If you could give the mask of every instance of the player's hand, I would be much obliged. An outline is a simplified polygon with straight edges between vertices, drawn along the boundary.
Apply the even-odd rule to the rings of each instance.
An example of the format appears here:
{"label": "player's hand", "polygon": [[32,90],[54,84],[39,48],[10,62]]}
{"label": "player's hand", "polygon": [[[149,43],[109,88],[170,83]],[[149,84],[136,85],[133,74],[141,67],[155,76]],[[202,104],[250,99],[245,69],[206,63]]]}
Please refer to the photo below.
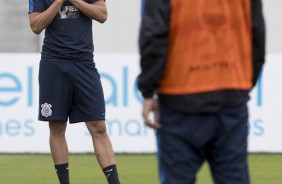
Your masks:
{"label": "player's hand", "polygon": [[[160,123],[159,122],[159,118],[158,103],[156,99],[152,98],[147,98],[149,99],[144,99],[143,105],[143,109],[142,114],[144,122],[146,125],[147,126],[154,129],[160,129],[161,127]],[[150,117],[150,113],[153,113],[153,121]]]}
{"label": "player's hand", "polygon": [[67,0],[65,0],[54,0],[58,3],[61,4],[65,3],[63,2]]}
{"label": "player's hand", "polygon": [[67,0],[70,1],[71,3],[75,3],[82,0]]}

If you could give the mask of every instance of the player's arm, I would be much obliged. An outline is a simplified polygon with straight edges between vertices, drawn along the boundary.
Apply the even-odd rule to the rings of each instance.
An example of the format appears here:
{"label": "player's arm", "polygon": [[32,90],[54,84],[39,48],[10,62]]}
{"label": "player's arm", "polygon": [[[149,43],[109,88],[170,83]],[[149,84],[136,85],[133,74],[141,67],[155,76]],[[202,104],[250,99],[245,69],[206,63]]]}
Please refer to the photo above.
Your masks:
{"label": "player's arm", "polygon": [[253,50],[253,86],[255,86],[262,68],[265,61],[265,24],[263,14],[262,1],[260,0],[252,0],[252,26],[252,30]]}
{"label": "player's arm", "polygon": [[54,2],[48,9],[43,12],[33,12],[29,14],[30,26],[32,30],[35,34],[40,34],[53,20],[57,14],[62,5],[64,1],[65,0],[54,0]]}
{"label": "player's arm", "polygon": [[90,4],[82,0],[70,0],[71,3],[75,6],[84,14],[92,19],[97,21],[101,23],[104,23],[107,19],[107,9],[106,4],[104,0],[99,0],[95,2],[92,4]]}
{"label": "player's arm", "polygon": [[139,34],[139,46],[140,56],[141,72],[138,78],[138,87],[142,94],[143,98],[152,98],[156,89],[158,88],[161,79],[165,70],[167,58],[168,49],[169,45],[168,42],[169,32],[170,4],[170,0],[144,0],[144,10],[142,16],[140,33]]}
{"label": "player's arm", "polygon": [[[162,128],[159,120],[158,103],[156,99],[153,97],[156,89],[158,88],[161,78],[165,70],[167,58],[168,48],[169,19],[170,15],[170,0],[143,0],[143,5],[144,9],[142,16],[141,27],[139,37],[140,62],[141,66],[141,72],[138,78],[138,89],[141,91],[143,98],[144,96],[142,115],[144,122],[147,126],[156,129]],[[153,113],[153,119],[149,118],[151,113]]]}

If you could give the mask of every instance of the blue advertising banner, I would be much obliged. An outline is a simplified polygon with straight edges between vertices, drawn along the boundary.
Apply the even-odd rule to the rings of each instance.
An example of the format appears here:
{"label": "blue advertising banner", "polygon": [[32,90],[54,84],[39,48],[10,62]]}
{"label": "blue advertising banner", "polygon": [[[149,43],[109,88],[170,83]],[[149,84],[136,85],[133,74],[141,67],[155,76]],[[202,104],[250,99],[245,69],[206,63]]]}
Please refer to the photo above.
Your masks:
{"label": "blue advertising banner", "polygon": [[[37,120],[38,109],[40,105],[38,102],[38,71],[40,54],[0,54],[0,152],[3,153],[7,152],[18,153],[28,152],[33,153],[45,153],[49,152],[49,129],[46,122],[41,122]],[[115,152],[140,153],[151,153],[156,151],[154,131],[144,126],[141,116],[141,109],[142,99],[138,91],[136,83],[136,78],[139,72],[139,68],[138,55],[132,54],[112,54],[98,55],[95,55],[95,61],[100,74],[102,83],[104,88],[106,107],[106,118],[107,130],[112,142]],[[249,152],[282,152],[282,125],[280,121],[282,118],[282,88],[280,82],[282,67],[282,55],[269,55],[263,73],[258,82],[257,86],[251,92],[251,99],[249,103],[250,114],[249,125]],[[67,137],[70,152],[76,153],[93,152],[92,143],[90,135],[83,122],[73,125],[69,125],[67,129]]]}

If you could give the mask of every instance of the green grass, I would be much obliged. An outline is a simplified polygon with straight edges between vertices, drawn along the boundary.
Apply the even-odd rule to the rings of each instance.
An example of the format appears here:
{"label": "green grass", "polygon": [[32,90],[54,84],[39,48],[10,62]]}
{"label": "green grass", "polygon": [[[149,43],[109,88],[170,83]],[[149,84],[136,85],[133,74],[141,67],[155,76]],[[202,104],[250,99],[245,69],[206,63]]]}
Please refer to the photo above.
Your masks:
{"label": "green grass", "polygon": [[[51,157],[50,155],[38,154],[35,155],[31,154],[19,154],[21,155],[14,154],[10,155],[6,154],[2,154],[0,157],[0,183],[7,184],[54,184],[58,183],[55,173]],[[115,156],[118,164],[119,174],[123,184],[157,184],[158,182],[157,163],[154,155],[142,155],[120,154]],[[249,159],[250,171],[252,182],[254,184],[278,184],[282,183],[282,154],[250,154]],[[106,184],[104,175],[98,165],[94,156],[90,154],[74,154],[70,156],[70,166],[71,184]],[[197,184],[212,184],[211,176],[210,175],[207,164],[205,163],[198,174]]]}

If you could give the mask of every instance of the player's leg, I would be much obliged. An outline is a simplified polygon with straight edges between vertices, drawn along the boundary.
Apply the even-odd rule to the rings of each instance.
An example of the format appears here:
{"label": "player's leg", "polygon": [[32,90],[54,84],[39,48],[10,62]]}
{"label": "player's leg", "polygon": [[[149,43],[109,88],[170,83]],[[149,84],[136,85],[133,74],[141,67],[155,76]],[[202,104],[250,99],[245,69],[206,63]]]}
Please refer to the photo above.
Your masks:
{"label": "player's leg", "polygon": [[39,76],[39,84],[40,88],[39,95],[39,112],[38,119],[42,121],[48,121],[49,123],[50,135],[49,139],[50,143],[50,147],[56,170],[61,183],[68,183],[68,167],[67,146],[65,138],[66,122],[68,118],[68,114],[72,95],[72,86],[69,79],[64,71],[66,67],[70,67],[68,63],[55,62],[51,62],[42,60],[40,63]]}
{"label": "player's leg", "polygon": [[86,125],[92,137],[93,145],[97,160],[103,171],[107,179],[109,184],[120,184],[119,180],[116,166],[116,162],[114,156],[114,154],[111,142],[106,131],[105,121],[101,120],[97,120],[99,121],[91,121],[86,123]]}
{"label": "player's leg", "polygon": [[162,128],[157,132],[158,146],[158,152],[160,175],[160,182],[163,184],[194,184],[196,180],[196,174],[201,166],[205,159],[205,152],[204,148],[207,143],[214,135],[214,125],[210,119],[209,115],[203,116],[200,114],[191,114],[175,110],[166,106],[160,105],[160,121]]}
{"label": "player's leg", "polygon": [[227,107],[223,109],[219,112],[219,126],[217,138],[216,138],[211,147],[211,152],[209,160],[215,184],[250,184],[249,177],[247,158],[247,146],[248,126],[247,128],[248,115],[247,104],[241,104],[233,107]]}
{"label": "player's leg", "polygon": [[52,121],[50,122],[49,123],[50,135],[49,139],[50,147],[51,152],[54,163],[55,164],[60,164],[67,163],[68,161],[68,149],[66,140],[65,135],[67,124],[66,122],[60,122]]}
{"label": "player's leg", "polygon": [[118,177],[114,155],[112,147],[110,140],[106,131],[105,120],[105,104],[102,86],[99,74],[95,66],[94,62],[84,61],[78,62],[73,65],[71,76],[74,86],[72,105],[69,117],[70,123],[82,122],[86,122],[86,125],[92,137],[94,147],[97,159],[107,178],[109,184],[120,184]]}
{"label": "player's leg", "polygon": [[50,123],[49,121],[50,136],[49,140],[51,153],[56,170],[60,183],[61,184],[69,184],[69,179],[68,160],[68,148],[65,136],[66,126],[67,128],[67,123],[65,122],[61,122],[51,121]]}

